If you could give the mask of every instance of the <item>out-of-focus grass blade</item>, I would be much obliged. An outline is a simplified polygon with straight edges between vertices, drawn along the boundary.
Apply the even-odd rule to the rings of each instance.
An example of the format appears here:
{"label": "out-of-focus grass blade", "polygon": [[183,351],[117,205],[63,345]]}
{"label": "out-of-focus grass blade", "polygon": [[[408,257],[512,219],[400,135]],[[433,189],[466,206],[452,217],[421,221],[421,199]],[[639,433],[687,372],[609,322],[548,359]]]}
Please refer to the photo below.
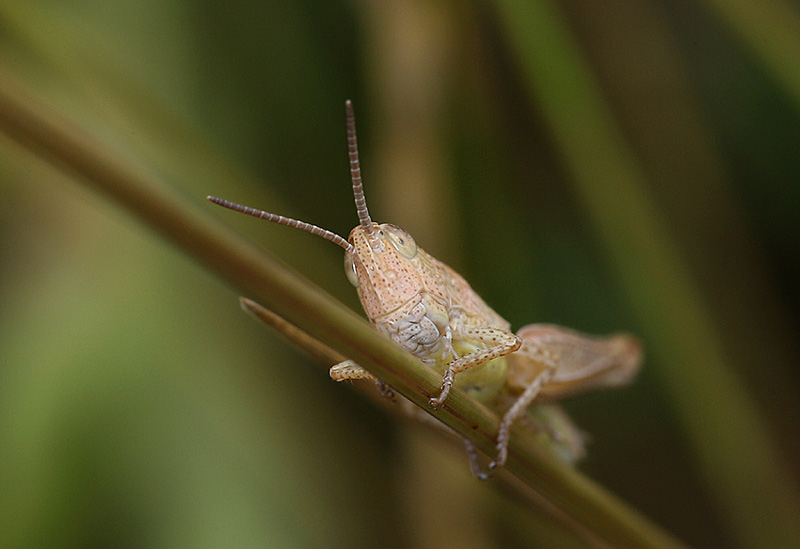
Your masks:
{"label": "out-of-focus grass blade", "polygon": [[741,540],[749,546],[797,546],[800,542],[800,499],[789,472],[771,439],[762,417],[740,380],[732,374],[724,356],[721,340],[683,259],[646,187],[645,178],[615,122],[614,117],[554,2],[525,3],[498,1],[496,6],[532,101],[537,102],[550,126],[568,171],[594,223],[611,262],[615,265],[644,329],[650,352],[669,366],[658,372],[694,447],[708,483]]}
{"label": "out-of-focus grass blade", "polygon": [[719,15],[742,39],[758,56],[768,69],[769,73],[780,83],[791,97],[796,108],[800,111],[800,10],[797,4],[779,0],[768,0],[757,2],[750,2],[746,0],[706,0],[709,10]]}

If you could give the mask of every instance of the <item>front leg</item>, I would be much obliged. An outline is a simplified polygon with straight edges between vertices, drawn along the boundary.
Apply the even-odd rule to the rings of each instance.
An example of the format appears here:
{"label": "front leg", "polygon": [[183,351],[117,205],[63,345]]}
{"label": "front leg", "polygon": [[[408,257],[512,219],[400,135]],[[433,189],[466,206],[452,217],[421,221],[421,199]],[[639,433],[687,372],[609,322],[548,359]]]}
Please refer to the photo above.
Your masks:
{"label": "front leg", "polygon": [[379,379],[362,367],[351,360],[346,360],[331,367],[329,373],[330,377],[335,381],[339,382],[347,380],[369,380],[374,381],[381,396],[394,401],[395,397],[394,390],[388,385]]}
{"label": "front leg", "polygon": [[443,405],[453,385],[455,376],[459,373],[478,365],[513,352],[520,348],[522,341],[518,336],[508,331],[486,327],[473,327],[467,326],[458,329],[454,335],[454,339],[479,341],[486,344],[486,348],[478,350],[455,360],[449,364],[443,375],[441,391],[438,397],[431,397],[430,404],[434,407],[439,407]]}
{"label": "front leg", "polygon": [[345,360],[331,367],[329,373],[331,379],[338,382],[346,380],[360,380],[364,379],[368,380],[377,381],[376,377],[365,369],[351,360]]}

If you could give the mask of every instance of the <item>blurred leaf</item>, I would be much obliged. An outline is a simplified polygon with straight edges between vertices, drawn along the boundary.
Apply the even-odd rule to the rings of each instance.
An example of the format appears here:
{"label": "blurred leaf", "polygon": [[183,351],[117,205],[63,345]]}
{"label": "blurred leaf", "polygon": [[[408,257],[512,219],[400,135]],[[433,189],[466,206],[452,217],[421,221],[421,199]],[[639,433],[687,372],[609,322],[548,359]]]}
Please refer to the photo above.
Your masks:
{"label": "blurred leaf", "polygon": [[[578,190],[639,317],[653,353],[660,358],[660,375],[702,463],[709,486],[717,492],[718,504],[728,512],[744,541],[751,545],[791,546],[800,543],[800,530],[796,519],[800,514],[800,500],[785,461],[781,457],[762,416],[727,362],[722,341],[662,215],[646,188],[646,179],[618,127],[556,4],[547,2],[527,5],[499,2],[498,7],[531,97],[538,100]],[[760,512],[767,506],[772,507],[769,515]]]}

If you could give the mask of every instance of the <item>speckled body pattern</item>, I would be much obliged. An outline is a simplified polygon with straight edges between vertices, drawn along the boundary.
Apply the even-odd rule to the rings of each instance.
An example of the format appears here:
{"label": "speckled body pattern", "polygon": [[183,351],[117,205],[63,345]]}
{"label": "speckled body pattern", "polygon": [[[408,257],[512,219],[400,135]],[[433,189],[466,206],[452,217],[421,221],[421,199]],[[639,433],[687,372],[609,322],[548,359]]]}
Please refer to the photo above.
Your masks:
{"label": "speckled body pattern", "polygon": [[[352,231],[348,240],[354,248],[345,255],[346,268],[353,276],[349,279],[354,282],[366,314],[376,328],[441,374],[454,360],[488,347],[493,333],[510,334],[510,324],[487,305],[459,274],[418,247],[406,232],[394,225],[373,223],[372,237],[359,226]],[[503,356],[482,363],[457,376],[455,384],[481,402],[490,403],[495,399],[504,383],[507,365]],[[516,336],[501,338],[514,344]]]}

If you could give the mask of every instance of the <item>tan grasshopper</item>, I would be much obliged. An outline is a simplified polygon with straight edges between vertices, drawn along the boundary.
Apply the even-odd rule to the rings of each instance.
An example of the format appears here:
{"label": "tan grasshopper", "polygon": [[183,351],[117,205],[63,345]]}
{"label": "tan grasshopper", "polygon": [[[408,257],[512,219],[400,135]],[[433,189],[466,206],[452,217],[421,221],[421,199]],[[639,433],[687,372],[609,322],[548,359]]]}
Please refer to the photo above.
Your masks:
{"label": "tan grasshopper", "polygon": [[[521,328],[517,334],[510,331],[510,324],[486,304],[459,274],[418,247],[410,235],[395,225],[373,223],[368,211],[363,190],[352,104],[346,101],[347,134],[352,185],[359,222],[347,239],[314,225],[211,197],[210,201],[233,210],[312,233],[333,242],[345,250],[345,269],[347,277],[356,288],[365,313],[374,327],[442,375],[441,393],[429,400],[432,407],[442,406],[454,384],[481,403],[494,407],[502,416],[496,445],[497,454],[489,469],[502,466],[506,462],[510,427],[523,417],[531,429],[544,432],[564,459],[572,462],[583,455],[583,437],[560,408],[542,403],[596,388],[617,386],[629,382],[638,370],[642,355],[641,346],[634,337],[622,333],[598,339],[553,325],[531,325]],[[367,379],[378,381],[366,370],[349,360],[331,367],[330,374],[334,380]],[[477,456],[470,442],[465,439],[474,472],[481,478],[487,478],[477,467]]]}

